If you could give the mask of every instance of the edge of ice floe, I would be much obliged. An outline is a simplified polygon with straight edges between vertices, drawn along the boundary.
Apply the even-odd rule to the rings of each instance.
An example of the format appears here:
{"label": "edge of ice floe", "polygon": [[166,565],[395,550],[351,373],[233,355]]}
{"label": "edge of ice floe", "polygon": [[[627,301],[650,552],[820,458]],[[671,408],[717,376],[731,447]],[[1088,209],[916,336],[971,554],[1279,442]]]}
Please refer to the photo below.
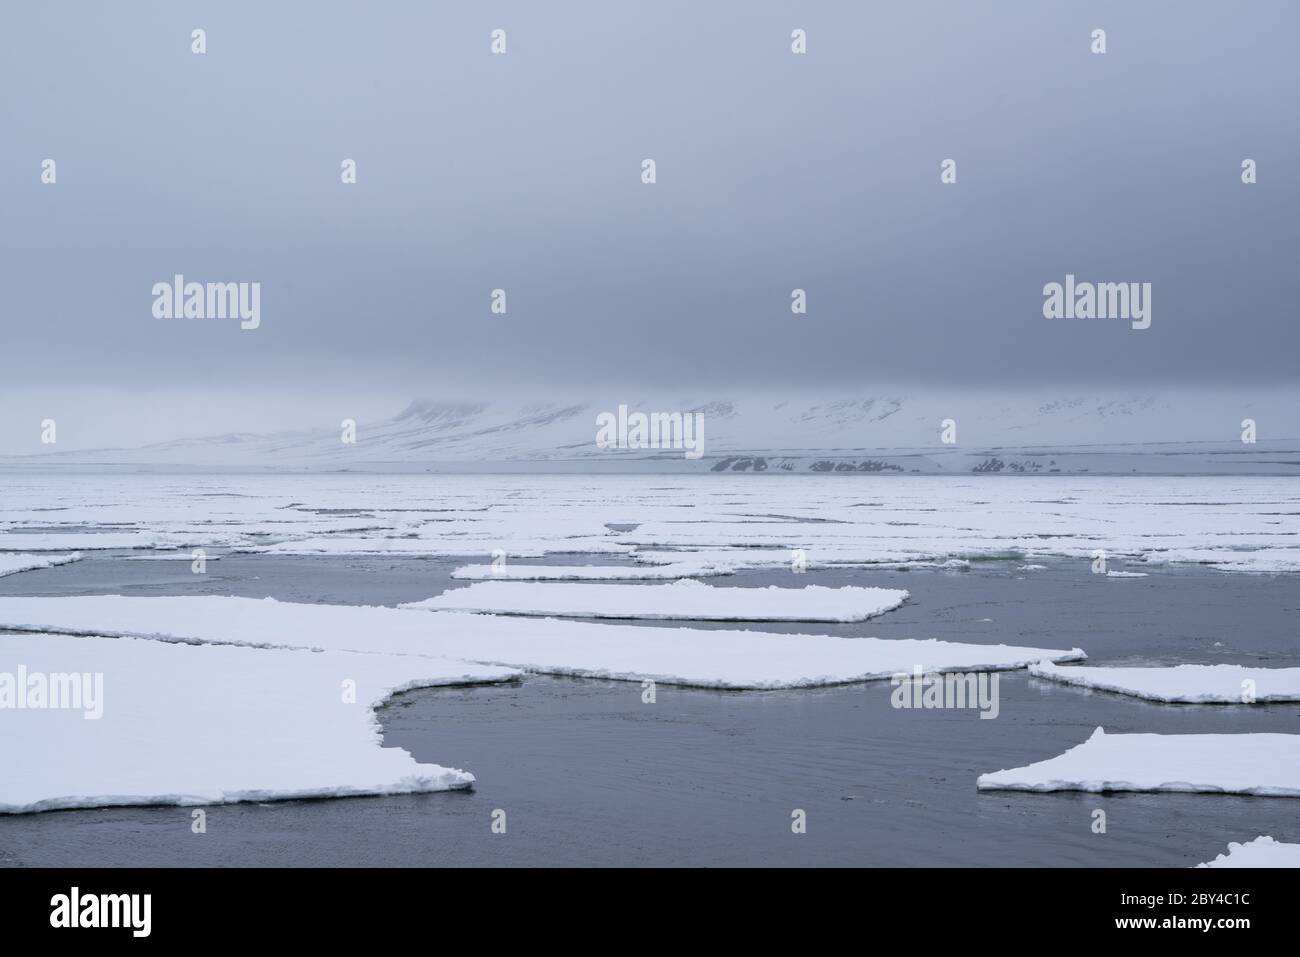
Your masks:
{"label": "edge of ice floe", "polygon": [[453,580],[474,581],[548,582],[664,582],[683,577],[721,577],[735,575],[737,568],[710,564],[661,564],[647,563],[643,565],[573,565],[567,566],[514,564],[500,570],[489,564],[470,564],[457,567],[450,575]]}
{"label": "edge of ice floe", "polygon": [[[687,678],[640,672],[626,672],[597,669],[548,666],[543,669],[528,667],[520,668],[524,673],[576,678],[633,682],[652,681],[659,685],[723,691],[770,691],[835,687],[891,680],[900,673],[896,669],[862,673],[851,676],[808,676],[797,679],[766,682],[743,681],[725,678]],[[1047,660],[1058,662],[1084,661],[1088,654],[1076,647],[1061,651],[1050,659],[1032,658],[1024,660],[928,667],[927,673],[1008,672],[1024,670],[1032,661]],[[761,640],[768,637],[817,637],[812,636],[744,630],[731,633],[748,635]],[[490,659],[463,659],[474,664],[497,667],[519,667]],[[940,639],[909,639],[917,643],[934,644],[952,644]],[[1002,644],[985,646],[991,649],[1015,647]],[[557,617],[538,620],[563,621]],[[468,614],[448,611],[437,614]]]}
{"label": "edge of ice floe", "polygon": [[[50,811],[114,807],[159,806],[202,807],[240,803],[403,795],[472,789],[476,779],[471,772],[434,764],[415,764],[422,773],[407,775],[394,782],[368,785],[345,785],[300,789],[254,789],[223,791],[210,794],[175,793],[148,795],[61,796],[48,798],[22,805],[0,803],[0,814],[24,814]],[[374,745],[381,748],[383,731],[377,710],[399,694],[424,688],[507,683],[518,679],[524,673],[518,669],[509,669],[515,673],[488,677],[467,675],[414,679],[386,688],[367,705]],[[410,756],[405,748],[392,749]]]}
{"label": "edge of ice floe", "polygon": [[[442,682],[446,685],[508,683],[528,674],[633,682],[652,681],[660,685],[726,691],[762,691],[838,687],[893,679],[898,673],[896,669],[861,673],[850,676],[807,676],[797,679],[760,682],[721,678],[685,677],[670,675],[557,666],[525,667],[489,658],[466,658],[452,659],[481,666],[511,669],[516,674],[501,678]],[[58,634],[79,637],[130,638],[191,645],[227,645],[246,648],[322,652],[321,648],[261,643],[245,643],[139,632],[103,630],[89,631],[71,630],[63,627],[6,625],[5,630],[19,633]],[[1079,647],[1057,652],[1049,660],[1039,656],[1011,661],[930,666],[928,672],[942,674],[960,672],[1008,672],[1024,670],[1033,662],[1046,660],[1059,663],[1087,660],[1087,654]],[[743,629],[732,633],[748,635],[760,640],[769,637],[787,638],[800,636]],[[920,644],[948,644],[940,639],[911,639]],[[402,654],[391,652],[348,650],[360,654]],[[984,646],[992,649],[1002,649],[1016,646],[999,644]],[[411,653],[412,657],[447,658],[440,655],[418,655]],[[465,614],[461,612],[434,612],[434,614]],[[538,620],[559,621],[564,619],[547,618]],[[414,685],[421,688],[438,685]]]}
{"label": "edge of ice floe", "polygon": [[58,555],[38,555],[32,552],[0,552],[0,555],[11,555],[25,557],[32,556],[29,564],[9,569],[0,568],[0,578],[29,571],[46,569],[80,561],[85,557],[80,550],[71,553]]}
{"label": "edge of ice floe", "polygon": [[[26,634],[47,634],[77,637],[128,638],[149,640],[173,644],[226,646],[265,650],[283,650],[328,653],[333,650],[318,645],[244,641],[228,639],[179,635],[173,633],[109,629],[104,628],[82,629],[56,624],[0,623],[0,628],[7,632]],[[421,657],[447,659],[444,655],[401,652],[357,648],[346,649],[347,653]],[[136,598],[113,592],[106,595],[70,596],[74,598]],[[280,604],[294,604],[290,602],[282,602],[271,596],[246,600]],[[457,658],[453,660],[511,668],[515,666]],[[227,598],[239,596],[161,596],[166,598],[189,597],[216,597]],[[387,606],[345,606],[351,608],[381,608],[393,610]]]}
{"label": "edge of ice floe", "polygon": [[[1065,685],[1112,693],[1153,702],[1173,704],[1204,704],[1254,706],[1264,704],[1300,702],[1300,690],[1293,692],[1257,693],[1252,701],[1244,701],[1239,694],[1229,697],[1212,693],[1174,692],[1163,694],[1106,680],[1106,673],[1111,670],[1103,666],[1086,669],[1087,673],[1080,672],[1068,673],[1058,667],[1059,659],[1055,661],[1045,660],[1028,664],[1029,675]],[[1153,672],[1174,670],[1178,666],[1150,668]],[[1204,668],[1233,667],[1228,665],[1195,665]],[[1245,669],[1263,671],[1270,669]]]}
{"label": "edge of ice floe", "polygon": [[0,814],[21,814],[96,808],[158,806],[205,807],[241,803],[388,796],[473,789],[474,776],[468,772],[432,765],[420,765],[420,767],[438,768],[441,773],[426,775],[410,775],[394,783],[378,785],[344,785],[336,787],[281,791],[267,790],[224,791],[213,795],[189,794],[87,796],[49,798],[26,805],[0,805]]}
{"label": "edge of ice floe", "polygon": [[1226,853],[1222,853],[1212,860],[1195,865],[1196,868],[1231,867],[1250,868],[1292,868],[1300,865],[1300,844],[1281,843],[1266,834],[1247,842],[1230,842]]}
{"label": "edge of ice floe", "polygon": [[[1189,782],[1162,782],[1156,786],[1139,784],[1121,779],[1112,780],[1098,779],[1081,780],[1073,779],[1054,779],[1035,782],[993,780],[996,776],[1015,771],[1025,771],[1041,761],[1017,768],[1004,769],[979,775],[976,782],[977,790],[1045,793],[1066,791],[1092,793],[1119,792],[1144,793],[1194,793],[1244,795],[1267,797],[1300,797],[1300,788],[1260,786],[1233,788],[1193,784]],[[1044,761],[1050,761],[1082,748],[1105,735],[1104,728],[1099,725],[1087,739]]]}
{"label": "edge of ice floe", "polygon": [[[772,596],[787,593],[809,596],[847,591],[874,592],[880,595],[879,604],[869,609],[830,616],[810,617],[809,613],[754,612],[750,613],[723,611],[692,612],[684,611],[664,613],[591,608],[552,609],[507,608],[486,603],[476,604],[466,597],[457,605],[455,595],[472,591],[476,586],[449,590],[431,598],[397,604],[397,608],[411,611],[447,612],[506,617],[643,621],[685,621],[836,624],[852,624],[861,623],[895,610],[911,599],[908,589],[871,586],[833,586],[811,585],[795,588],[772,585],[748,588],[714,586],[685,577],[636,587],[646,589],[648,594],[654,594],[653,588],[687,590],[703,595],[713,591],[753,593],[753,596]],[[521,591],[528,585],[579,585],[587,582],[565,582],[498,579],[494,582],[484,581],[475,584],[518,585]]]}
{"label": "edge of ice floe", "polygon": [[[501,681],[517,680],[520,675],[535,674],[635,682],[650,680],[669,686],[735,691],[760,691],[841,686],[893,679],[898,672],[897,667],[848,675],[808,675],[763,681],[722,677],[667,675],[645,671],[619,671],[596,668],[568,667],[553,663],[527,664],[468,654],[449,655],[430,648],[428,652],[349,648],[350,653],[434,658],[508,669],[516,674]],[[308,643],[296,644],[202,637],[164,632],[106,628],[100,625],[88,629],[53,623],[3,623],[4,630],[19,633],[45,633],[81,637],[132,638],[187,645],[223,645],[258,649],[324,651],[328,649]],[[981,671],[1018,671],[1043,660],[1060,663],[1087,660],[1086,652],[1077,647],[1062,650],[1024,647],[1002,643],[981,646],[991,653],[1013,649],[1026,655],[993,662],[968,662],[945,664],[941,655],[935,657],[936,664],[926,663],[927,671],[938,673]],[[756,641],[827,637],[800,633],[758,631],[747,629],[725,629],[728,636],[743,636]],[[906,639],[912,644],[928,648],[955,643],[934,639]],[[534,617],[532,621],[570,624],[563,617]],[[457,611],[424,611],[435,616],[463,616],[468,613]],[[234,600],[278,604],[272,597]],[[385,606],[348,606],[352,608],[375,607],[391,613],[398,610]],[[510,616],[488,615],[480,617],[508,620]],[[870,640],[889,644],[891,640],[874,638]],[[865,639],[836,638],[846,642]],[[583,623],[582,628],[603,628]],[[123,598],[116,596],[93,596],[101,598]]]}

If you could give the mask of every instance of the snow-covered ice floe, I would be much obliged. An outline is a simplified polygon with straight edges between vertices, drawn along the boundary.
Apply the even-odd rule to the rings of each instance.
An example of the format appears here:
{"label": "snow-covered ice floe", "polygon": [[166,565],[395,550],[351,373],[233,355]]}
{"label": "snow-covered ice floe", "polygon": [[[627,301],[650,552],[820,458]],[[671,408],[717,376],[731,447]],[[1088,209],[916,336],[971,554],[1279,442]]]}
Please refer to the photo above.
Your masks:
{"label": "snow-covered ice floe", "polygon": [[[148,561],[193,562],[195,557],[191,551],[171,551],[145,554],[116,556],[115,561],[143,562]],[[222,555],[205,552],[203,556],[204,561],[209,562],[220,560]]]}
{"label": "snow-covered ice floe", "polygon": [[[381,729],[373,709],[398,691],[433,686],[507,681],[518,676],[518,671],[425,657],[258,649],[210,645],[181,645],[141,639],[40,635],[0,637],[0,769],[0,813],[18,813],[80,807],[153,804],[202,805],[251,801],[425,792],[471,787],[474,777],[465,771],[417,762],[406,750],[381,746]],[[55,675],[78,677],[76,707],[52,707]],[[34,707],[34,677],[48,685],[45,707]]]}
{"label": "snow-covered ice floe", "polygon": [[505,540],[510,545],[509,554],[514,557],[540,557],[551,554],[631,554],[633,547],[607,538],[587,537],[583,538],[559,537],[548,539],[499,538],[448,536],[437,538],[411,537],[371,536],[322,536],[267,545],[246,545],[235,548],[237,552],[282,556],[349,555],[396,556],[424,558],[469,556],[492,553]]}
{"label": "snow-covered ice floe", "polygon": [[683,562],[669,564],[628,566],[624,565],[504,565],[476,564],[461,566],[453,571],[451,577],[458,580],[557,581],[677,580],[685,577],[717,576],[734,574],[735,568],[703,562]]}
{"label": "snow-covered ice floe", "polygon": [[1061,667],[1050,662],[1033,663],[1029,669],[1031,675],[1063,683],[1134,696],[1159,702],[1241,704],[1300,701],[1300,668],[1251,668],[1229,664],[1207,665],[1186,664],[1167,667]]}
{"label": "snow-covered ice floe", "polygon": [[418,602],[403,604],[403,608],[533,616],[563,616],[596,618],[798,622],[859,622],[896,608],[908,598],[907,590],[852,586],[841,587],[809,586],[799,588],[765,587],[718,587],[687,579],[665,584],[635,585],[567,583],[481,582]]}
{"label": "snow-covered ice floe", "polygon": [[1038,660],[1069,661],[1086,657],[1082,651],[906,639],[894,640],[761,633],[743,630],[668,628],[351,606],[306,604],[220,596],[143,597],[86,596],[50,598],[0,597],[0,627],[12,630],[153,637],[165,640],[435,656],[559,675],[626,680],[654,679],[663,683],[740,690],[810,687],[890,678],[897,673],[1020,669]]}
{"label": "snow-covered ice floe", "polygon": [[[685,569],[679,577],[731,574],[744,569],[791,568],[793,557],[792,550],[778,547],[762,547],[748,548],[737,546],[714,548],[690,546],[682,551],[639,549],[630,557],[638,563],[679,567]],[[873,542],[852,546],[835,545],[802,550],[801,561],[806,569],[920,570],[969,571],[972,563],[966,558],[925,557],[913,551],[884,548]]]}
{"label": "snow-covered ice floe", "polygon": [[1063,791],[1155,791],[1247,794],[1259,796],[1300,797],[1300,734],[1265,733],[1165,735],[1152,733],[1106,734],[1099,726],[1088,740],[1055,757],[1023,767],[979,775],[976,786],[982,790]]}
{"label": "snow-covered ice floe", "polygon": [[178,547],[184,542],[167,536],[143,532],[108,532],[33,533],[7,532],[0,535],[0,551],[13,552],[37,552],[82,551],[170,547]]}
{"label": "snow-covered ice floe", "polygon": [[1292,844],[1275,841],[1271,836],[1262,836],[1245,843],[1230,842],[1228,846],[1228,852],[1217,856],[1214,860],[1196,865],[1201,868],[1300,868],[1300,844]]}
{"label": "snow-covered ice floe", "polygon": [[1228,571],[1300,572],[1300,547],[1286,517],[1294,507],[1294,478],[1018,476],[1013,483],[918,475],[889,485],[864,485],[857,481],[786,482],[727,475],[583,476],[334,475],[306,484],[279,476],[188,476],[182,484],[162,475],[62,475],[55,481],[11,476],[0,502],[0,552],[129,549],[153,551],[200,547],[275,555],[336,556],[366,555],[410,559],[458,557],[485,563],[500,549],[513,559],[568,554],[622,555],[621,565],[682,563],[732,569],[790,567],[796,548],[807,567],[921,567],[955,561],[1009,560],[1032,565],[1049,556],[1091,563],[1095,550],[1104,549],[1115,568],[1143,571],[1184,562]]}
{"label": "snow-covered ice floe", "polygon": [[79,553],[50,556],[39,556],[28,554],[18,554],[0,553],[0,577],[21,572],[52,567],[77,561],[84,557]]}

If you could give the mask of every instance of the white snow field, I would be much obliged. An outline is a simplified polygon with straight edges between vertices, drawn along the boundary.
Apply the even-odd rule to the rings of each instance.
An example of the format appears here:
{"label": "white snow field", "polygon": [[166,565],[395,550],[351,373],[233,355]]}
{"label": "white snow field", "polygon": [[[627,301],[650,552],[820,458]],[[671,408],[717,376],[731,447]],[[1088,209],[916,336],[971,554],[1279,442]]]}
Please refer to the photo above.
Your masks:
{"label": "white snow field", "polygon": [[671,684],[744,690],[819,686],[889,678],[919,666],[924,672],[1020,669],[1037,660],[1078,660],[1086,657],[1082,651],[905,639],[891,640],[685,628],[664,628],[369,607],[291,603],[272,600],[213,596],[154,597],[92,596],[48,598],[0,597],[0,627],[12,630],[157,638],[162,640],[434,656],[550,674],[629,680],[651,679]]}
{"label": "white snow field", "polygon": [[1033,663],[1029,669],[1031,675],[1062,683],[1134,696],[1154,701],[1173,703],[1257,704],[1300,701],[1300,667],[1268,669],[1225,664],[1211,665],[1185,664],[1167,667],[1061,667],[1050,662]]}
{"label": "white snow field", "polygon": [[1055,757],[1023,767],[982,774],[976,781],[980,790],[1065,791],[1157,791],[1227,793],[1300,798],[1300,734],[1264,733],[1163,735],[1150,733],[1107,734],[1099,726],[1088,740]]}
{"label": "white snow field", "polygon": [[450,576],[456,580],[555,581],[675,580],[687,577],[707,577],[734,574],[734,568],[695,561],[655,565],[532,565],[506,564],[498,566],[487,564],[475,564],[457,567]]}
{"label": "white snow field", "polygon": [[1289,844],[1276,841],[1271,836],[1260,836],[1254,840],[1242,843],[1232,842],[1228,844],[1228,852],[1217,856],[1214,860],[1196,865],[1200,868],[1300,868],[1300,844]]}
{"label": "white snow field", "polygon": [[[755,389],[651,390],[636,396],[548,391],[547,399],[499,397],[487,402],[443,401],[419,398],[391,417],[364,420],[357,444],[342,444],[334,428],[179,437],[169,429],[149,429],[157,443],[139,448],[92,448],[30,444],[30,454],[0,457],[0,466],[51,469],[78,465],[140,468],[169,466],[391,473],[404,470],[500,471],[505,469],[662,472],[686,469],[698,473],[763,472],[759,477],[817,477],[832,470],[837,478],[916,476],[920,472],[965,478],[995,472],[1018,481],[1032,474],[1296,474],[1295,433],[1273,419],[1276,410],[1297,407],[1296,387],[1210,388],[1073,392],[1059,388],[927,389],[920,393],[890,388],[866,394],[833,390],[806,392],[767,383]],[[706,416],[708,436],[703,458],[695,462],[657,449],[602,449],[594,442],[596,416],[626,403],[631,410],[695,410]],[[938,423],[961,408],[962,442],[947,446],[935,440]],[[1237,425],[1245,415],[1274,423],[1255,443],[1242,443]]]}
{"label": "white snow field", "polygon": [[503,527],[500,537],[485,537],[488,533],[475,537],[460,535],[420,537],[362,537],[322,536],[268,545],[237,546],[234,551],[258,554],[290,556],[329,555],[372,555],[426,557],[438,557],[489,554],[505,544],[509,544],[509,554],[515,557],[540,557],[553,554],[631,554],[633,547],[607,538],[586,537],[528,538],[513,536]]}
{"label": "white snow field", "polygon": [[28,554],[14,554],[0,553],[0,577],[27,571],[52,567],[81,560],[82,554],[75,553],[64,555],[40,556]]}
{"label": "white snow field", "polygon": [[797,622],[860,622],[898,607],[908,598],[907,590],[852,586],[834,588],[812,585],[799,588],[769,587],[719,587],[687,579],[670,583],[641,585],[510,582],[481,582],[417,602],[405,603],[401,608],[531,616],[561,616],[597,618]]}
{"label": "white snow field", "polygon": [[17,552],[85,551],[148,548],[163,548],[180,547],[182,540],[165,534],[142,531],[121,532],[115,531],[98,532],[92,529],[86,531],[65,533],[31,533],[12,531],[0,533],[0,550]]}
{"label": "white snow field", "polygon": [[1300,540],[1295,524],[1296,479],[1289,477],[994,476],[784,475],[342,475],[286,477],[270,475],[59,475],[57,480],[10,471],[0,503],[0,552],[129,549],[148,551],[202,547],[280,555],[454,556],[488,563],[499,548],[509,559],[552,554],[625,555],[629,564],[704,563],[732,568],[791,566],[795,549],[810,568],[1010,558],[1024,564],[1051,555],[1090,563],[1097,548],[1131,573],[1183,561],[1231,571],[1283,572],[1300,570]]}
{"label": "white snow field", "polygon": [[[0,739],[0,813],[21,813],[64,808],[148,804],[205,805],[243,801],[423,792],[471,787],[474,777],[465,771],[416,762],[406,750],[381,746],[381,729],[373,709],[399,690],[443,685],[499,682],[518,677],[515,671],[424,657],[255,649],[228,646],[171,644],[141,639],[43,635],[0,637],[0,675],[102,675],[101,717],[88,719],[84,698],[79,709],[7,706],[0,714],[5,729]],[[345,701],[345,682],[354,682],[355,697]]]}

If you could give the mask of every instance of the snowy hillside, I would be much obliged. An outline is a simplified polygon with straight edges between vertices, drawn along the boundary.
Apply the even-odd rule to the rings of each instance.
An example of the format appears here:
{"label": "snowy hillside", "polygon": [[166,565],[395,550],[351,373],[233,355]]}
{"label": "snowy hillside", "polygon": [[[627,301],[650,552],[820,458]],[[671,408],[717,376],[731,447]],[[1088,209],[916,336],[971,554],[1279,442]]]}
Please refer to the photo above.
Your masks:
{"label": "snowy hillside", "polygon": [[[416,401],[387,420],[356,423],[355,442],[344,442],[342,422],[304,431],[267,434],[242,433],[183,439],[132,449],[48,451],[0,459],[6,469],[59,465],[354,470],[469,470],[491,468],[526,471],[725,471],[926,473],[1294,474],[1300,471],[1300,431],[1293,415],[1300,392],[1198,393],[1069,396],[1038,394],[947,394],[783,397],[771,394],[715,398],[685,395],[642,396],[538,404]],[[621,405],[633,413],[682,413],[702,423],[701,457],[687,457],[681,448],[598,447],[597,420],[602,413],[613,416]],[[1254,420],[1258,441],[1242,442],[1244,420]]]}

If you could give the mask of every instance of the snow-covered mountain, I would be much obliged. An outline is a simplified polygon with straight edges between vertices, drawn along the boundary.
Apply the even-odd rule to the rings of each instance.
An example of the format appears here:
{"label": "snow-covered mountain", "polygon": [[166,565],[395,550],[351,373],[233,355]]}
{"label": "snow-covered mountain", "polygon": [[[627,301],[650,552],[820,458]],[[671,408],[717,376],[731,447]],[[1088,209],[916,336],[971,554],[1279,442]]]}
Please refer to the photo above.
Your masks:
{"label": "snow-covered mountain", "polygon": [[[44,468],[63,465],[311,470],[712,471],[938,473],[1300,473],[1300,429],[1295,424],[1300,391],[1192,392],[1092,396],[1009,393],[825,396],[780,396],[768,393],[717,398],[694,395],[629,396],[539,403],[414,401],[390,419],[357,423],[354,442],[345,442],[343,422],[311,430],[265,434],[241,433],[182,439],[138,448],[46,453],[0,459],[5,468]],[[689,458],[681,448],[602,448],[597,445],[598,415],[617,416],[620,405],[629,419],[633,413],[683,413],[702,423],[702,456]],[[1257,442],[1243,442],[1248,419],[1255,423]]]}

